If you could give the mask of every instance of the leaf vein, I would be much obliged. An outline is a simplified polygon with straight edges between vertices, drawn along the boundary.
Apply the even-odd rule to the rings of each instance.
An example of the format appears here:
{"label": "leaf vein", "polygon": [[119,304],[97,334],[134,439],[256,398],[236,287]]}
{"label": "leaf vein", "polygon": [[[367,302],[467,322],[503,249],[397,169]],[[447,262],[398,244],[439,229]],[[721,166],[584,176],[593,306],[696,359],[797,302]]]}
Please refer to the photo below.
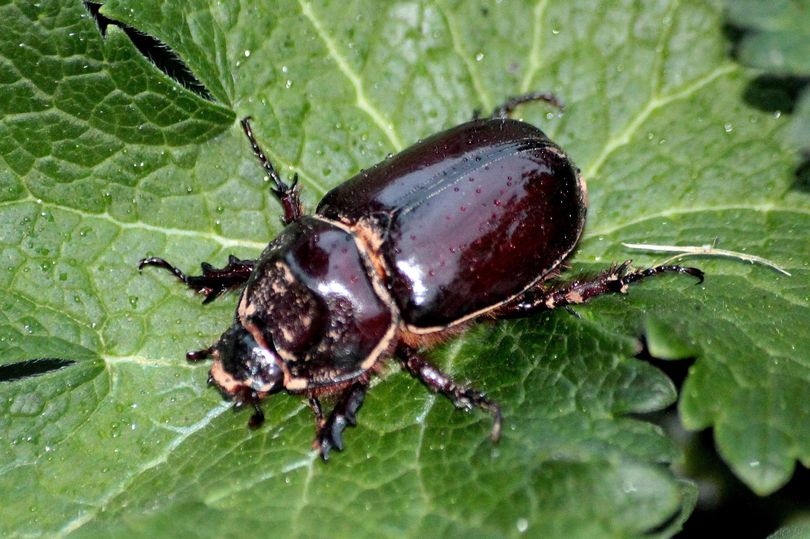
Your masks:
{"label": "leaf vein", "polygon": [[520,93],[526,93],[530,90],[532,80],[541,66],[540,51],[542,34],[541,29],[541,22],[543,18],[548,1],[546,0],[538,0],[533,10],[533,16],[534,22],[532,36],[532,42],[527,69],[520,86]]}
{"label": "leaf vein", "polygon": [[227,238],[214,233],[159,226],[141,222],[123,222],[106,212],[94,214],[79,209],[50,202],[39,204],[32,198],[0,202],[0,207],[26,203],[38,204],[43,207],[49,207],[76,214],[87,219],[98,219],[107,221],[122,229],[144,230],[169,235],[189,237],[214,241],[224,248],[237,247],[242,247],[260,250],[266,246],[266,242],[259,242],[247,240],[239,240]]}
{"label": "leaf vein", "polygon": [[687,85],[680,90],[663,97],[653,96],[631,121],[627,125],[622,131],[608,140],[603,149],[590,166],[584,172],[585,178],[593,178],[611,155],[618,149],[628,144],[631,138],[651,115],[660,108],[670,103],[690,96],[699,90],[715,81],[722,76],[731,73],[737,69],[736,65],[729,63],[720,66],[716,69]]}
{"label": "leaf vein", "polygon": [[384,116],[366,97],[362,82],[359,76],[352,68],[344,57],[339,51],[333,39],[326,31],[309,3],[302,0],[298,0],[302,13],[309,21],[326,46],[329,56],[334,60],[338,67],[354,88],[357,106],[366,113],[377,126],[381,129],[397,152],[403,150],[403,145],[390,123]]}
{"label": "leaf vein", "polygon": [[210,410],[201,420],[185,429],[182,434],[170,442],[162,453],[136,470],[135,472],[105,494],[101,496],[92,509],[79,515],[65,524],[65,526],[60,530],[59,535],[67,535],[77,530],[93,519],[100,512],[117,496],[126,492],[129,486],[133,484],[136,479],[150,470],[167,462],[170,455],[184,441],[207,426],[231,406],[228,402]]}
{"label": "leaf vein", "polygon": [[485,90],[478,71],[472,61],[469,54],[461,42],[456,22],[447,11],[443,3],[437,3],[437,7],[441,14],[449,31],[454,52],[458,55],[463,62],[480,101],[485,110],[493,109],[492,100]]}

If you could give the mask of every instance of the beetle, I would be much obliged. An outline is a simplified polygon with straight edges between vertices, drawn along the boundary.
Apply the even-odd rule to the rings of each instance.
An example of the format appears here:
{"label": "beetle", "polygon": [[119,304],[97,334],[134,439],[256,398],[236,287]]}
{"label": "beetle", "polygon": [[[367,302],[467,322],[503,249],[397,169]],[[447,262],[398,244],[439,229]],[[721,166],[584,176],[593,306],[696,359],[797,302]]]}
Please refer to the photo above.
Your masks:
{"label": "beetle", "polygon": [[[325,194],[313,215],[303,214],[296,175],[288,185],[280,177],[255,138],[248,117],[240,124],[283,209],[285,227],[254,261],[231,257],[223,269],[203,262],[201,275],[189,276],[159,257],[144,258],[138,266],[162,266],[209,302],[227,290],[242,288],[233,323],[211,347],[186,354],[189,361],[213,359],[208,380],[238,407],[249,405],[255,408],[248,425],[255,428],[265,420],[259,401],[282,390],[306,396],[315,416],[316,434],[313,446],[326,461],[332,449],[342,451],[345,426],[354,424],[373,375],[391,358],[430,389],[449,398],[457,408],[479,408],[493,415],[491,438],[497,442],[503,425],[500,406],[474,387],[457,382],[426,359],[425,352],[482,319],[519,317],[583,302],[602,294],[626,291],[629,284],[663,272],[687,273],[704,280],[701,270],[672,264],[631,271],[628,261],[593,276],[561,284],[556,278],[578,243],[585,224],[587,197],[586,183],[566,153],[535,126],[509,118],[512,111],[522,103],[536,100],[560,105],[552,94],[538,93],[514,97],[495,109],[491,117],[477,118],[427,138],[355,176]],[[334,396],[336,402],[328,417],[323,414],[320,398]]]}

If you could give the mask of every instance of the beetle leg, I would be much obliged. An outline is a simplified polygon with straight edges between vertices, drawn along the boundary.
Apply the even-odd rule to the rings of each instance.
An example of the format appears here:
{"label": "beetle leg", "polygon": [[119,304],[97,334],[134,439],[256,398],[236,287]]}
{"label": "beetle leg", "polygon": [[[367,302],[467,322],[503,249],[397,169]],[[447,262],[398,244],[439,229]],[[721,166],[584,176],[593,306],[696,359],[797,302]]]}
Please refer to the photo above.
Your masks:
{"label": "beetle leg", "polygon": [[512,97],[502,104],[495,108],[492,114],[492,118],[499,119],[505,119],[510,117],[512,112],[520,105],[528,102],[537,101],[543,101],[561,110],[565,107],[563,104],[553,93],[537,92]]}
{"label": "beetle leg", "polygon": [[259,398],[256,392],[245,388],[241,393],[236,396],[233,408],[238,410],[248,404],[254,408],[254,412],[251,415],[248,421],[248,427],[251,429],[255,429],[261,426],[266,419],[259,403]]}
{"label": "beetle leg", "polygon": [[340,399],[331,412],[328,418],[324,422],[319,401],[313,398],[309,402],[315,413],[316,419],[316,436],[312,447],[318,451],[324,461],[328,461],[330,450],[334,448],[338,451],[342,451],[344,447],[342,435],[347,425],[356,426],[356,414],[362,405],[368,389],[367,383],[355,383],[341,395]]}
{"label": "beetle leg", "polygon": [[456,407],[469,411],[473,408],[477,407],[493,415],[493,424],[490,436],[493,442],[499,441],[502,425],[502,415],[499,405],[487,398],[485,394],[471,387],[457,383],[427,360],[415,350],[409,347],[400,347],[397,352],[397,356],[403,368],[433,391],[442,394],[450,399]]}
{"label": "beetle leg", "polygon": [[498,310],[498,317],[519,317],[542,311],[583,303],[594,297],[609,293],[625,293],[630,284],[661,273],[674,272],[688,274],[698,278],[698,285],[703,281],[704,275],[702,271],[696,268],[673,265],[662,265],[642,270],[628,271],[630,260],[619,265],[612,267],[592,278],[586,279],[579,279],[547,291],[538,288],[530,289],[515,301]]}
{"label": "beetle leg", "polygon": [[242,260],[230,254],[227,265],[223,268],[215,268],[207,263],[201,263],[202,275],[198,276],[189,276],[163,259],[155,257],[146,258],[139,261],[138,267],[139,271],[146,266],[155,266],[163,268],[173,273],[175,277],[185,283],[188,287],[205,296],[203,303],[209,303],[225,291],[241,286],[248,280],[256,261],[250,260]]}
{"label": "beetle leg", "polygon": [[297,220],[303,213],[299,197],[300,191],[298,187],[298,176],[295,174],[291,185],[286,184],[280,177],[275,169],[256,140],[249,122],[250,117],[245,117],[241,122],[242,128],[250,143],[254,153],[261,164],[266,174],[274,184],[272,191],[282,205],[284,212],[283,220],[285,225]]}
{"label": "beetle leg", "polygon": [[325,422],[324,420],[323,413],[320,401],[316,397],[312,397],[308,399],[308,404],[313,412],[315,420],[316,426],[316,431],[320,430],[323,426]]}

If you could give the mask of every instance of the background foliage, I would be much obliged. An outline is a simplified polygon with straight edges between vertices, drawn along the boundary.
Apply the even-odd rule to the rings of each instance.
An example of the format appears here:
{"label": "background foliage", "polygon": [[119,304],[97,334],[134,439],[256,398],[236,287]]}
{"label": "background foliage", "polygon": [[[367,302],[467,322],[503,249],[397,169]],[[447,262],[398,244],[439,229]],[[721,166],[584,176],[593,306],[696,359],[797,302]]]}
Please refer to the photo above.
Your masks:
{"label": "background foliage", "polygon": [[[722,2],[463,2],[459,1],[210,3],[113,0],[101,13],[160,40],[177,53],[211,96],[210,100],[179,85],[141,55],[121,27],[108,26],[105,37],[80,1],[0,3],[0,244],[0,366],[35,358],[66,358],[76,363],[37,377],[0,382],[0,532],[4,535],[118,535],[271,533],[282,536],[347,535],[420,536],[597,536],[672,535],[692,510],[697,491],[666,466],[679,456],[672,438],[638,415],[662,409],[678,398],[670,378],[636,356],[642,333],[653,356],[671,361],[696,357],[677,401],[682,422],[690,429],[713,428],[718,451],[731,470],[758,494],[771,493],[789,480],[797,460],[810,464],[810,384],[809,193],[795,175],[796,159],[783,142],[789,120],[745,98],[753,76],[729,59]],[[300,173],[307,207],[341,180],[435,131],[469,119],[474,109],[489,110],[506,97],[534,89],[553,90],[567,105],[564,115],[537,105],[520,112],[570,152],[588,180],[591,204],[586,235],[573,261],[572,273],[597,270],[630,256],[621,241],[701,245],[719,237],[721,247],[763,255],[787,267],[793,277],[735,261],[706,259],[696,262],[709,276],[701,287],[682,277],[665,277],[577,309],[580,319],[563,312],[477,328],[433,353],[434,360],[459,378],[472,380],[505,406],[506,432],[498,447],[488,443],[488,417],[456,411],[395,368],[370,392],[356,428],[347,433],[347,450],[325,465],[309,450],[312,417],[300,399],[280,395],[266,403],[267,425],[252,433],[205,382],[205,367],[185,364],[182,353],[212,343],[233,315],[233,294],[206,306],[164,272],[135,270],[142,255],[161,255],[189,270],[202,260],[223,264],[228,253],[251,257],[280,229],[279,212],[235,121],[247,114],[283,174]],[[655,259],[636,255],[641,266]]]}

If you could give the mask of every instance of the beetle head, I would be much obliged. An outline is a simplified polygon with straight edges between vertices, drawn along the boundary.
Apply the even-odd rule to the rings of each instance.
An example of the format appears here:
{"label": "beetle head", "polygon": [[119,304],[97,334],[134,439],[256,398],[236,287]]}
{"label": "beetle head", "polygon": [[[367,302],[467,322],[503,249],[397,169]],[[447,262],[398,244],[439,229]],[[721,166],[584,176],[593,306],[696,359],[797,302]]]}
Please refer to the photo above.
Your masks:
{"label": "beetle head", "polygon": [[225,396],[232,397],[247,394],[255,395],[259,399],[269,394],[278,392],[283,388],[284,374],[279,366],[280,360],[274,352],[259,345],[251,334],[237,320],[222,336],[212,349],[213,364],[210,370],[210,378]]}

